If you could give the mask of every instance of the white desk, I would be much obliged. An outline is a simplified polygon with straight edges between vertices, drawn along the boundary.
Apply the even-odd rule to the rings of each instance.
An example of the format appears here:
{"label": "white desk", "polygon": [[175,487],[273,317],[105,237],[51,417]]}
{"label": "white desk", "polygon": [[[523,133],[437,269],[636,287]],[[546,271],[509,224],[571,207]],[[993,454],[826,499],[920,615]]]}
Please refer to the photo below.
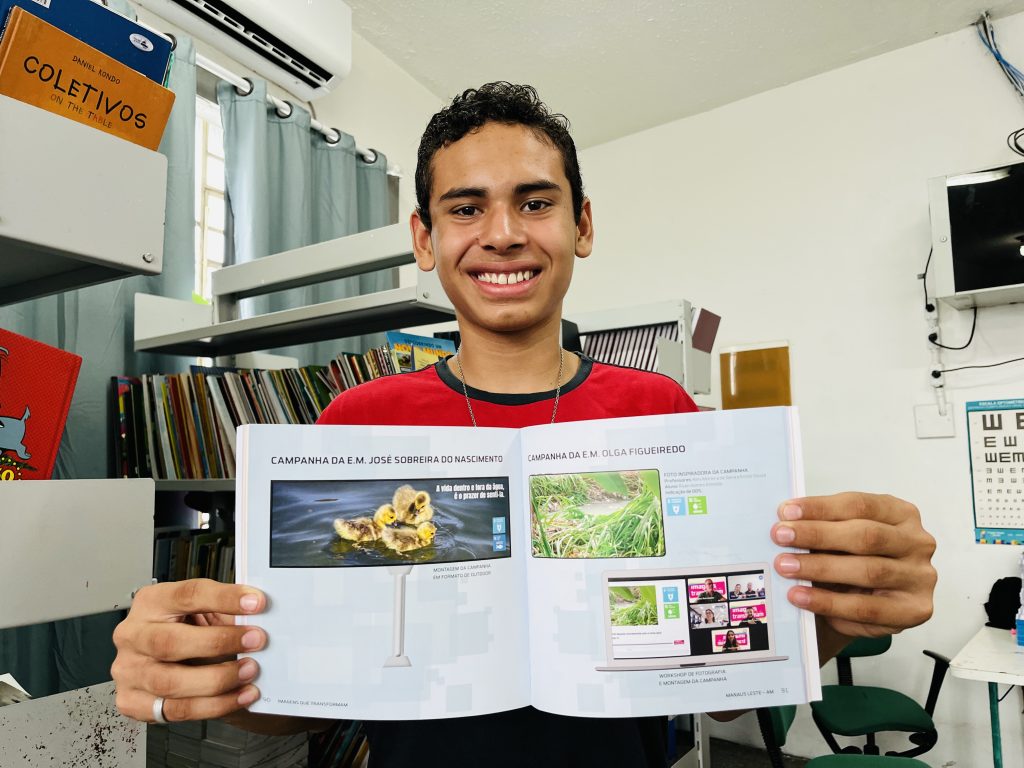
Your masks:
{"label": "white desk", "polygon": [[984,626],[957,654],[951,663],[950,670],[954,677],[988,682],[992,737],[993,763],[996,768],[1001,768],[1002,761],[997,685],[1024,685],[1024,652],[1018,652],[1015,639],[1009,631]]}

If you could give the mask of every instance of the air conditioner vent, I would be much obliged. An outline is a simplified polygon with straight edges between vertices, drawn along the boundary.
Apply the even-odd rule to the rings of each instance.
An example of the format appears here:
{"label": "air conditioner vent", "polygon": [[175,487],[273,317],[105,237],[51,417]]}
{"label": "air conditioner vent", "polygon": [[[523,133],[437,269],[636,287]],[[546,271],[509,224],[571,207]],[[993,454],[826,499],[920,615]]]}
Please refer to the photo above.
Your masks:
{"label": "air conditioner vent", "polygon": [[314,90],[325,87],[334,77],[332,73],[316,63],[228,4],[219,0],[171,0],[176,4],[202,17],[225,34],[259,55],[273,60],[299,80]]}

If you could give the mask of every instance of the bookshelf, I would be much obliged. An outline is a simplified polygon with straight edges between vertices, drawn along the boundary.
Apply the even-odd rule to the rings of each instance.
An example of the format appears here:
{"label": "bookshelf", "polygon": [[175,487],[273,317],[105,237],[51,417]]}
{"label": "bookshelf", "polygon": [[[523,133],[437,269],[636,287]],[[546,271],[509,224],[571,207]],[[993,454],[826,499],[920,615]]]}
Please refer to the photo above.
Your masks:
{"label": "bookshelf", "polygon": [[103,132],[0,95],[0,235],[0,306],[136,274],[156,275],[161,271],[167,158]]}
{"label": "bookshelf", "polygon": [[[0,95],[0,295],[0,307],[132,275],[156,275],[162,270],[167,158],[89,127]],[[0,627],[5,629],[130,607],[134,591],[151,581],[154,481],[144,480],[64,480],[0,482],[0,584]],[[56,756],[82,755],[83,765],[144,766],[146,728],[117,714],[113,682],[3,707],[0,711],[0,753],[25,766],[50,765]]]}
{"label": "bookshelf", "polygon": [[415,285],[244,318],[239,317],[238,301],[250,297],[413,263],[408,227],[397,224],[269,256],[246,264],[222,268],[212,275],[213,306],[203,307],[189,302],[137,294],[135,312],[135,350],[173,354],[219,357],[277,347],[352,336],[450,320],[455,313],[434,272],[418,271]]}

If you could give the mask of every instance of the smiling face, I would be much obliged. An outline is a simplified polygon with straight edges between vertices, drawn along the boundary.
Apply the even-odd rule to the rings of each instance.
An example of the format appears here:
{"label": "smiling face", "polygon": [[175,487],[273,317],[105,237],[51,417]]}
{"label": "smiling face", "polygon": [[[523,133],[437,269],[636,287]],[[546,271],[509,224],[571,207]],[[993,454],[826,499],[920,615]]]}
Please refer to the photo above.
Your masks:
{"label": "smiling face", "polygon": [[528,127],[489,122],[434,154],[430,208],[432,226],[429,231],[416,213],[411,222],[416,258],[421,270],[438,269],[439,278],[456,311],[462,334],[524,334],[559,327],[562,301],[569,287],[575,256],[588,257],[592,248],[590,201],[585,202],[578,226],[573,219],[572,195],[559,151],[543,137]]}

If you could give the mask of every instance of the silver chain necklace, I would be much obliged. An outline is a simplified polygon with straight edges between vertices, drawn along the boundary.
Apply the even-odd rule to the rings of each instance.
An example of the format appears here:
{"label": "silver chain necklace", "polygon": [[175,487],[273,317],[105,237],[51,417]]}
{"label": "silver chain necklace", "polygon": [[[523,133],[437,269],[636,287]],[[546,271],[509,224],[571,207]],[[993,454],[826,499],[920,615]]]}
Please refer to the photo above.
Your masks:
{"label": "silver chain necklace", "polygon": [[[473,428],[478,426],[474,411],[468,394],[468,390],[464,374],[461,363],[461,345],[456,354],[456,360],[465,400]],[[559,354],[559,366],[556,378],[556,382],[554,402],[551,417],[551,424],[555,423],[559,403],[564,357],[564,351],[560,347]]]}

